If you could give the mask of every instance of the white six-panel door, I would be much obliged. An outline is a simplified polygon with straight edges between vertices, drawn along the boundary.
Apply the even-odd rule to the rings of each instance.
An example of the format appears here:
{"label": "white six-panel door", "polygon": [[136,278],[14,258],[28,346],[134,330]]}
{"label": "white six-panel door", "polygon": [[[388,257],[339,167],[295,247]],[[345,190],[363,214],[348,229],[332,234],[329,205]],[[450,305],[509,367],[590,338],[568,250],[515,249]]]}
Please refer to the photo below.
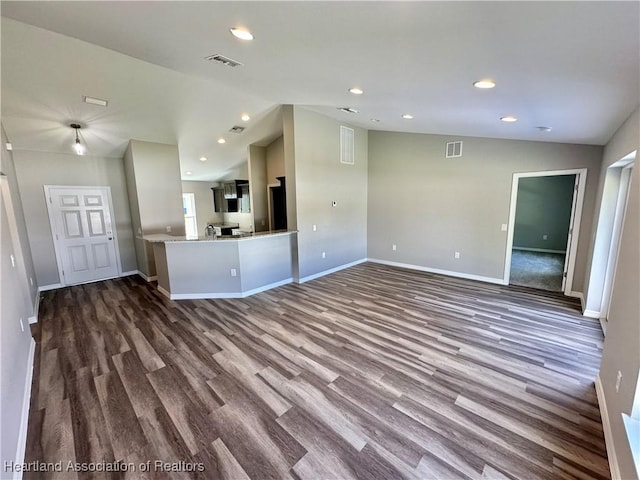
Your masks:
{"label": "white six-panel door", "polygon": [[71,285],[116,277],[120,274],[118,251],[113,229],[113,220],[110,205],[110,187],[67,187],[45,186],[45,191],[57,259],[63,285]]}

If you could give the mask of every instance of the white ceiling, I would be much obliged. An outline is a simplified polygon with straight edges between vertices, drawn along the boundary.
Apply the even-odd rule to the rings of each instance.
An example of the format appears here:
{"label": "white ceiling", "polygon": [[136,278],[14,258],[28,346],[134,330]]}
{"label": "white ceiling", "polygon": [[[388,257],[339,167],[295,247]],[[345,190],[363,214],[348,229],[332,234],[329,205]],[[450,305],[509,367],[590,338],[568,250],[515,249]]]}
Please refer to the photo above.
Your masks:
{"label": "white ceiling", "polygon": [[[298,104],[343,121],[370,129],[604,145],[639,102],[640,2],[134,2],[21,2],[1,1],[3,18],[2,29],[2,122],[15,149],[68,152],[74,133],[67,125],[75,120],[86,126],[81,132],[91,154],[121,157],[129,138],[179,145],[182,170],[194,172],[188,179],[214,180],[246,157],[246,146],[253,142],[267,142],[280,130],[279,104]],[[232,69],[206,61],[203,57],[218,52],[245,64]],[[240,42],[228,32],[232,26],[247,26],[256,36],[252,42]],[[495,80],[498,87],[487,91],[476,90],[471,83],[486,76]],[[81,103],[83,94],[110,100],[107,109]],[[510,113],[520,118],[514,125],[500,122],[499,117]],[[366,94],[356,97],[347,91],[352,85],[363,88]],[[346,114],[336,109],[345,105],[359,109],[359,114]],[[240,136],[227,131],[235,124],[248,127]],[[244,111],[253,117],[245,125],[239,118]],[[540,132],[536,126],[553,126],[552,132]],[[400,118],[403,112],[415,115],[413,121]],[[223,146],[215,142],[222,135],[228,140]]]}

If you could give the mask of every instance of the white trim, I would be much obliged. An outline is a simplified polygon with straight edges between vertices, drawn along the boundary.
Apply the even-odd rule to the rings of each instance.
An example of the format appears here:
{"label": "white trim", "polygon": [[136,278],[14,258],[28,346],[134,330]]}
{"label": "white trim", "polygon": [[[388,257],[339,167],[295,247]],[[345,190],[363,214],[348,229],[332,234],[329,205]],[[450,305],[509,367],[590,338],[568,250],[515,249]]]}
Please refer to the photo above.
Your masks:
{"label": "white trim", "polygon": [[120,277],[125,277],[135,275],[139,273],[138,270],[133,270],[129,271],[123,272],[120,274]]}
{"label": "white trim", "polygon": [[42,286],[38,286],[38,293],[39,293],[56,289],[62,288],[65,286],[60,283],[59,283],[47,285]]}
{"label": "white trim", "polygon": [[366,262],[368,260],[365,258],[356,261],[345,264],[307,276],[297,280],[297,283],[301,284],[321,277],[353,266]]}
{"label": "white trim", "polygon": [[513,246],[511,250],[528,251],[544,253],[552,253],[565,254],[567,250],[555,250],[551,249],[535,248],[523,247]]}
{"label": "white trim", "polygon": [[502,285],[507,285],[502,278],[498,278],[482,276],[470,274],[427,267],[410,264],[388,261],[379,259],[369,258],[368,261],[375,263],[421,271],[459,278],[473,280]]}
{"label": "white trim", "polygon": [[[31,338],[28,356],[28,368],[25,383],[22,407],[19,435],[15,460],[15,464],[19,465],[24,463],[26,448],[29,414],[31,395],[31,391],[33,375],[33,371],[36,343],[33,338]],[[15,471],[13,475],[13,479],[22,479],[22,471]]]}
{"label": "white trim", "polygon": [[599,319],[600,317],[600,312],[598,311],[586,309],[586,310],[583,311],[583,316],[590,318]]}
{"label": "white trim", "polygon": [[567,296],[580,299],[581,307],[581,311],[584,311],[585,307],[585,304],[583,292],[575,291],[571,291],[569,292],[564,292]]}
{"label": "white trim", "polygon": [[158,285],[157,287],[158,291],[166,297],[172,300],[170,292],[163,288],[162,286]]}
{"label": "white trim", "polygon": [[614,442],[610,420],[608,412],[604,390],[600,376],[598,375],[595,382],[595,387],[600,411],[604,434],[606,448],[611,474],[612,480],[617,480],[621,478]]}
{"label": "white trim", "polygon": [[608,322],[607,319],[603,318],[601,318],[599,319],[603,335],[607,336],[606,335],[607,326]]}
{"label": "white trim", "polygon": [[205,293],[183,294],[172,294],[162,287],[158,285],[158,290],[169,299],[174,300],[203,299],[241,298],[244,298],[261,292],[292,283],[293,279],[291,277],[287,279],[262,286],[251,290],[240,292],[216,293]]}
{"label": "white trim", "polygon": [[576,179],[578,187],[577,195],[574,208],[572,208],[572,216],[573,222],[572,229],[571,242],[566,252],[567,256],[566,262],[567,266],[567,274],[564,292],[567,296],[571,291],[576,260],[580,229],[587,175],[587,168],[546,171],[514,173],[512,183],[506,249],[506,253],[503,282],[504,285],[509,283],[514,232],[519,180],[520,178],[568,175],[576,175]]}
{"label": "white trim", "polygon": [[135,273],[136,273],[140,276],[146,281],[149,282],[156,281],[157,279],[157,275],[152,276],[148,276],[144,273],[139,270],[135,271]]}

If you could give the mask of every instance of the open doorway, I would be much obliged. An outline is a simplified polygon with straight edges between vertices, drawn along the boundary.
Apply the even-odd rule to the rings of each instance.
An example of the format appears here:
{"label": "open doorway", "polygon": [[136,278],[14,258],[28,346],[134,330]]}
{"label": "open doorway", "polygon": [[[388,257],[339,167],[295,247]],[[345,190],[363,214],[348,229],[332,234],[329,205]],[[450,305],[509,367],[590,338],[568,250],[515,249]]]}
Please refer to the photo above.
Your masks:
{"label": "open doorway", "polygon": [[593,318],[599,318],[604,332],[606,333],[611,297],[613,290],[621,237],[631,183],[631,174],[635,161],[637,152],[633,151],[608,167],[605,172],[605,178],[595,239],[587,292],[586,293],[584,315]]}
{"label": "open doorway", "polygon": [[509,229],[507,255],[505,266],[505,283],[550,291],[563,292],[570,295],[571,291],[573,274],[586,176],[586,169],[575,170],[536,172],[514,174]]}

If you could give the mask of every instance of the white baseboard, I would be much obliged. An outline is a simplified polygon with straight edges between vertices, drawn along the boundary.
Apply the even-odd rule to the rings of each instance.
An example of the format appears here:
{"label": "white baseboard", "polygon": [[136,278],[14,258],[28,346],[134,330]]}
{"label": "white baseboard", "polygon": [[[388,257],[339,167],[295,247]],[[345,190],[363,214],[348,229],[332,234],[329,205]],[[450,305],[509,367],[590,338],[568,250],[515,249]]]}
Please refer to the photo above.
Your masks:
{"label": "white baseboard", "polygon": [[121,272],[120,276],[123,277],[135,275],[140,273],[139,272],[138,270],[133,270],[131,271]]}
{"label": "white baseboard", "polygon": [[163,295],[172,300],[206,299],[240,298],[243,298],[281,286],[294,282],[292,277],[284,280],[265,285],[251,290],[236,292],[217,293],[209,292],[189,294],[172,294],[162,287],[158,285],[158,289]]}
{"label": "white baseboard", "polygon": [[38,293],[39,293],[56,289],[63,288],[64,286],[60,283],[55,283],[57,284],[53,284],[41,286],[38,287]]}
{"label": "white baseboard", "polygon": [[502,278],[498,278],[481,276],[459,272],[444,270],[421,266],[377,259],[369,258],[368,261],[375,263],[421,271],[454,277],[467,279],[502,285],[507,285],[508,283]]}
{"label": "white baseboard", "polygon": [[[15,465],[20,465],[24,463],[26,448],[29,415],[34,362],[36,343],[31,337],[28,356],[28,368],[25,383],[22,408],[17,450],[15,460]],[[22,479],[22,473],[20,470],[13,473],[13,479]]]}
{"label": "white baseboard", "polygon": [[511,250],[528,251],[544,253],[548,253],[565,254],[567,250],[559,250],[549,249],[539,248],[519,247],[513,246]]}
{"label": "white baseboard", "polygon": [[595,382],[595,386],[604,433],[606,449],[611,473],[612,480],[617,480],[621,478],[621,476],[616,454],[609,416],[603,386],[599,374]]}
{"label": "white baseboard", "polygon": [[34,303],[33,316],[29,317],[28,320],[29,324],[35,324],[38,322],[38,318],[40,301],[40,293],[41,292],[37,291],[35,301]]}
{"label": "white baseboard", "polygon": [[583,316],[590,318],[599,319],[601,314],[601,312],[587,309],[583,311]]}
{"label": "white baseboard", "polygon": [[564,294],[568,296],[579,299],[581,303],[581,311],[585,312],[584,311],[585,307],[584,296],[582,292],[576,291],[571,291]]}
{"label": "white baseboard", "polygon": [[158,285],[157,287],[158,291],[166,297],[172,300],[170,292],[163,288],[162,286]]}
{"label": "white baseboard", "polygon": [[365,258],[356,261],[345,264],[314,274],[301,278],[296,280],[297,283],[304,283],[324,276],[365,262],[368,260]]}
{"label": "white baseboard", "polygon": [[146,281],[149,282],[156,281],[157,279],[157,275],[152,276],[148,276],[144,273],[138,270],[134,273],[136,273],[140,276]]}

